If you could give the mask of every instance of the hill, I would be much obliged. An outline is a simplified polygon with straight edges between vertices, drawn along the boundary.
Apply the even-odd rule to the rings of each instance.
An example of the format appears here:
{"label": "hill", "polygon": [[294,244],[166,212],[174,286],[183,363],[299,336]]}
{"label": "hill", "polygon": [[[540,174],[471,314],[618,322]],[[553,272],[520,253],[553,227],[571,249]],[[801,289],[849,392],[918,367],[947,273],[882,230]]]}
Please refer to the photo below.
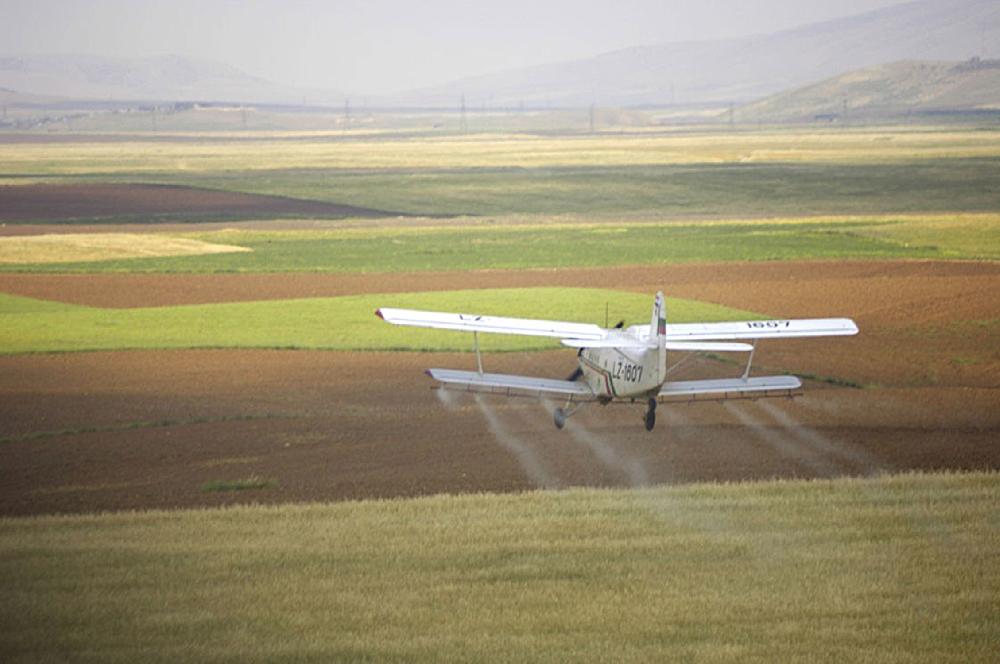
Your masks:
{"label": "hill", "polygon": [[485,105],[493,107],[583,107],[591,104],[619,106],[689,104],[749,101],[858,68],[907,59],[942,60],[965,60],[981,53],[984,45],[1000,43],[1000,10],[993,0],[961,0],[945,3],[934,0],[921,0],[875,11],[770,34],[728,40],[680,42],[628,48],[586,59],[513,70],[460,80],[440,87],[416,90],[387,99],[387,103],[412,106],[455,107],[463,94],[470,108]]}
{"label": "hill", "polygon": [[24,94],[107,101],[214,101],[301,104],[305,96],[315,103],[342,102],[343,97],[337,93],[304,90],[283,85],[250,75],[234,67],[216,62],[175,55],[133,58],[76,54],[72,55],[19,55],[0,57],[0,86]]}
{"label": "hill", "polygon": [[834,77],[815,84],[769,97],[741,108],[738,113],[740,121],[782,122],[787,121],[882,119],[909,114],[970,114],[994,111],[1000,114],[1000,60],[973,60],[960,63],[950,62],[905,61],[865,68]]}

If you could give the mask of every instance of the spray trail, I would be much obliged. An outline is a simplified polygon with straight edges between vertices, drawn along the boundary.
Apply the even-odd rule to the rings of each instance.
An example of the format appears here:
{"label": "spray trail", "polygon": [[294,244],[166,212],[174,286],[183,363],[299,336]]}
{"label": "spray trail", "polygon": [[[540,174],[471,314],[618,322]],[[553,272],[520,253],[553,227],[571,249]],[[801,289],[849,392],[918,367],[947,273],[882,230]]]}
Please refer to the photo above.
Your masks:
{"label": "spray trail", "polygon": [[568,421],[565,429],[576,442],[586,446],[604,465],[623,474],[631,487],[645,486],[649,484],[648,474],[639,460],[621,455],[606,442],[597,435],[589,430],[580,422]]}
{"label": "spray trail", "polygon": [[475,394],[474,399],[487,422],[488,427],[498,442],[513,454],[530,480],[537,486],[544,488],[558,488],[562,483],[547,471],[539,458],[527,443],[507,430],[495,412],[481,395]]}
{"label": "spray trail", "polygon": [[448,412],[453,412],[459,409],[457,402],[456,395],[449,390],[441,388],[442,389],[435,389],[434,391],[439,401],[444,407]]}
{"label": "spray trail", "polygon": [[803,425],[797,421],[789,414],[770,403],[762,402],[758,406],[778,423],[798,439],[816,451],[842,460],[861,468],[868,474],[875,474],[881,470],[879,463],[872,457],[859,448],[846,444],[836,445],[816,431]]}
{"label": "spray trail", "polygon": [[[565,430],[575,442],[587,447],[598,460],[608,468],[621,474],[630,487],[648,486],[650,482],[648,474],[640,460],[620,453],[613,448],[606,440],[588,429],[579,421],[570,419],[566,423]],[[554,413],[555,405],[547,399],[543,399],[541,403],[550,416]]]}
{"label": "spray trail", "polygon": [[663,414],[668,421],[670,427],[686,427],[690,425],[690,420],[687,416],[680,412],[680,408],[678,406],[661,408],[658,412],[659,413]]}
{"label": "spray trail", "polygon": [[838,469],[827,461],[817,456],[813,450],[804,447],[769,428],[756,418],[729,402],[724,402],[723,407],[760,440],[768,445],[773,449],[819,475],[828,476],[837,474]]}

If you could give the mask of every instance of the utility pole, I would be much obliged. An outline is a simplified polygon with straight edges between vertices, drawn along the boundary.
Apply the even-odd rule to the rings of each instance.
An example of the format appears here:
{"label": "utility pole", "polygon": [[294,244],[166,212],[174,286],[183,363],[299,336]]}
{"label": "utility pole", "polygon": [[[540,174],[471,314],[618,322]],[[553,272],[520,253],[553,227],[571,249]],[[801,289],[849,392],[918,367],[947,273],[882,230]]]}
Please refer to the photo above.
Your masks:
{"label": "utility pole", "polygon": [[729,125],[732,130],[735,124],[735,103],[730,101],[729,108]]}
{"label": "utility pole", "polygon": [[589,108],[589,133],[593,134],[595,131],[595,105],[592,103]]}
{"label": "utility pole", "polygon": [[464,92],[461,96],[460,105],[460,133],[463,134],[467,133],[466,105]]}
{"label": "utility pole", "polygon": [[157,132],[157,107],[153,105],[151,112],[151,119],[152,131]]}
{"label": "utility pole", "polygon": [[247,128],[247,112],[245,106],[241,106],[241,118],[243,130]]}
{"label": "utility pole", "polygon": [[350,102],[349,98],[345,98],[344,107],[344,127],[347,128],[350,123]]}

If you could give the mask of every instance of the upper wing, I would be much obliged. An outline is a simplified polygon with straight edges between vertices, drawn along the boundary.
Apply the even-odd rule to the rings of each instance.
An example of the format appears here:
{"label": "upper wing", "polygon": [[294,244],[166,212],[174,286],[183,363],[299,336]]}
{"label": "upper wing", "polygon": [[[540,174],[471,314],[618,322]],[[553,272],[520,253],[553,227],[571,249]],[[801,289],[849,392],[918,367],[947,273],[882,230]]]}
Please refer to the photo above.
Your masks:
{"label": "upper wing", "polygon": [[[375,314],[387,322],[398,325],[424,327],[471,332],[483,332],[561,338],[565,345],[573,347],[627,347],[642,348],[655,344],[650,338],[629,337],[616,330],[606,330],[594,324],[425,311],[393,308],[379,308]],[[686,342],[737,341],[770,338],[788,338],[855,335],[859,330],[852,320],[844,318],[774,320],[713,323],[666,324],[666,342],[670,350],[710,350],[747,351],[748,347],[731,344],[715,348],[708,344],[683,344]]]}
{"label": "upper wing", "polygon": [[747,340],[771,338],[790,338],[855,335],[859,331],[854,321],[844,318],[826,319],[772,320],[713,323],[679,324],[670,324],[666,326],[666,337],[668,341],[698,341]]}
{"label": "upper wing", "polygon": [[375,312],[379,317],[392,324],[473,332],[483,332],[589,340],[604,340],[607,331],[597,325],[567,322],[447,313],[389,308],[380,308]]}

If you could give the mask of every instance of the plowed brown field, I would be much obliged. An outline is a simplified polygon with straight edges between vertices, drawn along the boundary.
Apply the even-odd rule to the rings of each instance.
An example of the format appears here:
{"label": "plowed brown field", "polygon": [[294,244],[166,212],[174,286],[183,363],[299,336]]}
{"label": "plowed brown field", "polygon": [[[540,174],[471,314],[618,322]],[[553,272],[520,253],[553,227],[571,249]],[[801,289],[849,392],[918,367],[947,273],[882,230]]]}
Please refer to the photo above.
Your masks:
{"label": "plowed brown field", "polygon": [[[136,184],[95,184],[41,184],[0,186],[0,222],[51,221],[101,219],[127,219],[149,216],[163,220],[205,217],[243,218],[248,216],[257,218],[282,215],[336,217],[354,216],[359,217],[385,216],[391,213],[352,206],[275,196],[265,196],[179,186]],[[47,232],[66,232],[66,227],[50,227]],[[35,234],[38,229],[28,230]]]}
{"label": "plowed brown field", "polygon": [[[995,389],[945,388],[859,390],[807,384],[806,396],[795,401],[663,406],[653,434],[641,427],[641,406],[588,407],[573,417],[567,431],[556,431],[543,404],[461,394],[441,399],[420,371],[427,366],[469,366],[469,356],[258,351],[179,351],[2,357],[0,381],[4,435],[15,438],[46,430],[63,434],[6,441],[0,448],[0,513],[9,515],[211,505],[252,501],[262,503],[419,495],[438,492],[519,491],[539,486],[616,485],[787,477],[823,477],[912,469],[1000,468],[998,393]],[[506,355],[489,359],[490,370],[562,375],[571,370],[572,354],[556,352],[539,355]],[[250,478],[273,480],[277,485],[259,490],[213,493],[201,489],[206,482]],[[700,375],[716,375],[731,368],[705,362]]]}
{"label": "plowed brown field", "polygon": [[[219,276],[3,275],[0,290],[109,307],[481,286],[598,285],[702,299],[784,316],[847,315],[857,319],[863,333],[856,338],[764,344],[758,354],[758,366],[880,384],[876,389],[854,389],[810,381],[800,400],[663,406],[654,433],[643,431],[640,406],[587,407],[572,419],[567,431],[556,432],[544,404],[438,393],[420,371],[429,366],[471,367],[469,355],[255,351],[124,352],[0,357],[0,514],[21,514],[414,495],[441,492],[526,490],[537,486],[616,485],[787,477],[822,477],[914,469],[1000,468],[1000,360],[996,327],[1000,269],[989,263],[900,263],[854,262],[626,268],[615,269],[366,276],[313,275]],[[488,369],[559,377],[573,369],[572,352],[488,356]],[[205,492],[205,482],[251,478],[273,480],[274,486],[247,491]],[[738,368],[701,358],[677,377],[733,375]]]}

